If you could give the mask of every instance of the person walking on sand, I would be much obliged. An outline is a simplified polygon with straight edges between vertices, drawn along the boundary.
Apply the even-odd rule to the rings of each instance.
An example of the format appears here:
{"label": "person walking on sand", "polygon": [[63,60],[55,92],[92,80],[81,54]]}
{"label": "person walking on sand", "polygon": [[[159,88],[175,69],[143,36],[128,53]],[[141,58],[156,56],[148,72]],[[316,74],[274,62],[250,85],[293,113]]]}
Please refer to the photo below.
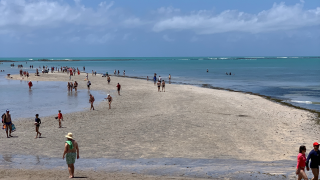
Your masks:
{"label": "person walking on sand", "polygon": [[90,90],[91,82],[89,80],[87,83],[88,90]]}
{"label": "person walking on sand", "polygon": [[[11,135],[12,131],[12,121],[11,116],[9,112],[9,109],[7,109],[5,115],[3,117],[3,125],[4,125],[7,127],[5,128],[6,132],[7,138],[14,137]],[[9,136],[8,133],[8,129],[9,131]]]}
{"label": "person walking on sand", "polygon": [[33,85],[31,81],[31,79],[28,83],[29,88],[30,90]]}
{"label": "person walking on sand", "polygon": [[92,69],[92,77],[94,75],[94,71]]}
{"label": "person walking on sand", "polygon": [[61,122],[62,120],[63,122],[63,116],[61,112],[61,110],[59,110],[58,113],[58,117],[57,118],[59,122],[59,128],[61,128],[62,127]]}
{"label": "person walking on sand", "polygon": [[90,80],[88,78],[88,74],[87,72],[86,79],[86,80]]}
{"label": "person walking on sand", "polygon": [[65,146],[63,156],[63,160],[66,156],[66,162],[68,166],[69,176],[69,178],[74,178],[74,165],[76,158],[78,159],[80,158],[79,154],[79,150],[78,143],[74,140],[73,135],[72,133],[67,133],[69,134],[65,136],[67,139],[66,143],[65,141]]}
{"label": "person walking on sand", "polygon": [[36,116],[35,121],[35,123],[34,123],[36,127],[35,129],[37,133],[35,139],[38,138],[38,133],[39,135],[39,139],[41,136],[41,132],[40,134],[39,129],[41,122],[41,121],[39,117],[39,114],[34,115]]}
{"label": "person walking on sand", "polygon": [[157,83],[158,88],[158,92],[162,92],[160,90],[161,82],[159,80]]}
{"label": "person walking on sand", "polygon": [[107,98],[104,99],[108,100],[109,105],[109,109],[111,109],[112,96],[111,98],[110,93],[109,95],[108,93]]}
{"label": "person walking on sand", "polygon": [[93,104],[95,100],[94,96],[92,94],[88,95],[91,96],[89,98],[89,102],[91,105],[90,110],[93,109],[94,111],[94,107]]}
{"label": "person walking on sand", "polygon": [[310,165],[310,167],[314,176],[315,177],[311,179],[314,180],[318,180],[319,176],[319,172],[320,158],[319,144],[316,142],[314,142],[313,145],[314,149],[310,151],[310,153],[308,155],[306,162],[307,171],[309,171],[309,160],[311,160]]}
{"label": "person walking on sand", "polygon": [[96,77],[96,70],[94,73]]}
{"label": "person walking on sand", "polygon": [[107,80],[109,85],[110,83],[111,79],[109,75],[107,75]]}
{"label": "person walking on sand", "polygon": [[117,87],[118,95],[120,95],[121,85],[118,83],[116,87]]}
{"label": "person walking on sand", "polygon": [[298,176],[298,180],[305,179],[303,180],[308,180],[308,178],[305,172],[306,160],[305,154],[306,152],[306,147],[302,145],[299,149],[299,153],[297,157],[296,176],[297,174]]}
{"label": "person walking on sand", "polygon": [[165,92],[165,82],[166,81],[162,80],[162,91]]}

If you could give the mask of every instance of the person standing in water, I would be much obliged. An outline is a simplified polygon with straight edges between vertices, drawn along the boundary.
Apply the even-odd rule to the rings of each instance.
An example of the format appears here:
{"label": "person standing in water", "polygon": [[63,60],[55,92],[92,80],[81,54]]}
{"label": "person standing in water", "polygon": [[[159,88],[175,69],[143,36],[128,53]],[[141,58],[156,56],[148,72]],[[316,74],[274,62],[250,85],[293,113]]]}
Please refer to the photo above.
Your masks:
{"label": "person standing in water", "polygon": [[310,153],[308,155],[306,162],[307,171],[309,171],[309,160],[311,160],[310,165],[310,167],[314,176],[313,180],[317,180],[319,177],[319,173],[320,157],[319,144],[316,142],[314,142],[313,145],[314,149],[310,151]]}
{"label": "person standing in water", "polygon": [[90,90],[91,82],[89,80],[87,83],[88,90]]}
{"label": "person standing in water", "polygon": [[36,135],[35,139],[38,138],[38,133],[39,135],[39,139],[41,136],[41,132],[40,134],[39,129],[41,122],[41,121],[39,117],[39,114],[34,115],[36,116],[35,121],[35,127],[36,125],[35,129],[37,134]]}
{"label": "person standing in water", "polygon": [[109,95],[108,93],[107,98],[104,98],[108,101],[109,107],[110,110],[111,108],[112,96],[111,98],[110,93]]}
{"label": "person standing in water", "polygon": [[66,162],[68,166],[69,176],[69,178],[74,178],[74,166],[75,160],[80,158],[79,154],[79,150],[78,143],[74,140],[73,135],[72,133],[67,133],[69,134],[65,136],[67,139],[66,143],[65,141],[65,146],[63,156],[63,160],[66,156]]}
{"label": "person standing in water", "polygon": [[61,112],[61,110],[59,110],[58,113],[58,117],[55,117],[58,119],[59,123],[59,128],[61,128],[62,127],[61,122],[62,120],[63,122],[63,116]]}
{"label": "person standing in water", "polygon": [[[4,125],[7,127],[5,128],[7,137],[8,138],[12,137],[11,132],[12,134],[12,123],[11,114],[9,114],[9,108],[8,110],[7,108],[6,113],[3,117],[3,125]],[[8,133],[8,129],[9,131],[9,136]]]}
{"label": "person standing in water", "polygon": [[91,96],[89,98],[89,102],[91,105],[90,110],[93,109],[94,111],[94,107],[93,104],[95,100],[94,96],[92,94],[88,95]]}
{"label": "person standing in water", "polygon": [[78,84],[76,80],[74,83],[74,88],[76,92],[77,90]]}
{"label": "person standing in water", "polygon": [[171,75],[169,73],[169,82],[171,79]]}
{"label": "person standing in water", "polygon": [[30,90],[33,85],[31,81],[31,79],[28,83],[29,88]]}
{"label": "person standing in water", "polygon": [[117,87],[118,95],[120,95],[121,85],[118,83],[116,87]]}
{"label": "person standing in water", "polygon": [[306,160],[305,154],[306,152],[306,147],[302,145],[299,149],[299,153],[297,157],[296,176],[297,174],[298,176],[298,180],[305,179],[303,180],[308,180],[308,178],[305,172]]}
{"label": "person standing in water", "polygon": [[207,72],[210,72],[208,70],[207,68]]}
{"label": "person standing in water", "polygon": [[123,76],[125,76],[125,69],[123,72]]}

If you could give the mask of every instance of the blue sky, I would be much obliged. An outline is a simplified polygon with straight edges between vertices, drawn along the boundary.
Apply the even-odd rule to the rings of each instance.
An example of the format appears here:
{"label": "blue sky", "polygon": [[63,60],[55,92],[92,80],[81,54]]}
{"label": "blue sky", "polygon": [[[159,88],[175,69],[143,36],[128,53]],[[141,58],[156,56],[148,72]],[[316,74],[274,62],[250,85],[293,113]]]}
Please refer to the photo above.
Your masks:
{"label": "blue sky", "polygon": [[125,0],[112,1],[94,0],[0,0],[0,57],[114,57],[120,57],[149,56],[153,57],[170,56],[320,56],[320,0],[287,0],[283,1],[275,0],[195,0]]}

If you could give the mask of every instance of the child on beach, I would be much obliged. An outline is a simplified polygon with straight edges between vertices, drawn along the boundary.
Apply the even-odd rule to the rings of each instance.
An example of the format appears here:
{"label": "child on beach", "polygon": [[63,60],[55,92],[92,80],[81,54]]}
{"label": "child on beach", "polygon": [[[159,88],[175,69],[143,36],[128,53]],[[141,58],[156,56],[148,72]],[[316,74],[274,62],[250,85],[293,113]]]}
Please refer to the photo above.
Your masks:
{"label": "child on beach", "polygon": [[111,79],[109,75],[107,75],[107,80],[109,85],[110,83]]}
{"label": "child on beach", "polygon": [[35,139],[38,137],[38,133],[39,135],[39,139],[41,136],[41,132],[40,134],[39,129],[41,122],[41,121],[39,117],[39,114],[34,115],[36,116],[35,121],[35,123],[34,123],[36,127],[35,129],[37,133]]}
{"label": "child on beach", "polygon": [[57,118],[59,121],[59,128],[63,127],[62,126],[61,123],[61,119],[63,122],[63,116],[61,112],[61,110],[59,110],[58,113],[58,117]]}

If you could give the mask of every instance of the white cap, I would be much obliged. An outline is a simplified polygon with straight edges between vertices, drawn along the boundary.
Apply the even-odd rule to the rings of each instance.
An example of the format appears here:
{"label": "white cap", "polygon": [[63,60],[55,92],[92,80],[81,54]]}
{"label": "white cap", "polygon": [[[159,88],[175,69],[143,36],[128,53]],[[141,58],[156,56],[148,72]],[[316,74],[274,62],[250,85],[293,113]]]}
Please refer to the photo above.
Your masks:
{"label": "white cap", "polygon": [[108,97],[110,94],[107,94]]}

